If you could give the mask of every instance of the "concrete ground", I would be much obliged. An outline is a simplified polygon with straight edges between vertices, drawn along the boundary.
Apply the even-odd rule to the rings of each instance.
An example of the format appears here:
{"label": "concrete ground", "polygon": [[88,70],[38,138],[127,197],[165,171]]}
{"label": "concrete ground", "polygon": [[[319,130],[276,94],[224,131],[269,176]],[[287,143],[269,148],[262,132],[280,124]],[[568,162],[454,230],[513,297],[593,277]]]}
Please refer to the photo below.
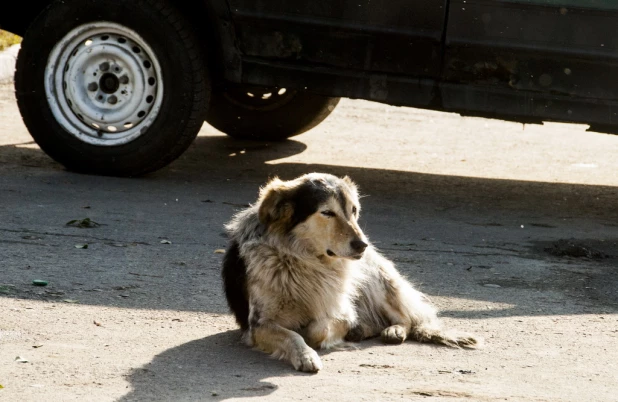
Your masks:
{"label": "concrete ground", "polygon": [[15,67],[16,59],[20,49],[20,45],[14,45],[1,52],[0,50],[0,85],[7,85],[12,84]]}
{"label": "concrete ground", "polygon": [[[10,87],[1,87],[0,92],[0,401],[88,401],[303,400],[372,401],[409,400],[436,401],[618,401],[618,137],[585,131],[585,126],[554,124],[533,126],[348,100],[343,100],[330,118],[311,132],[284,143],[235,142],[205,125],[191,149],[169,167],[144,178],[122,179],[68,173],[38,149],[23,126]],[[316,375],[303,374],[240,344],[239,333],[227,309],[221,289],[219,272],[225,240],[221,228],[234,212],[255,199],[258,187],[275,174],[287,179],[313,171],[347,174],[359,183],[364,195],[361,225],[377,247],[439,305],[445,325],[482,335],[487,341],[483,350],[460,350],[408,342],[400,346],[383,346],[377,341],[362,342],[358,350],[321,353],[325,368]],[[66,226],[68,221],[85,218],[102,224],[89,230]],[[48,287],[33,287],[34,278],[49,281]]]}

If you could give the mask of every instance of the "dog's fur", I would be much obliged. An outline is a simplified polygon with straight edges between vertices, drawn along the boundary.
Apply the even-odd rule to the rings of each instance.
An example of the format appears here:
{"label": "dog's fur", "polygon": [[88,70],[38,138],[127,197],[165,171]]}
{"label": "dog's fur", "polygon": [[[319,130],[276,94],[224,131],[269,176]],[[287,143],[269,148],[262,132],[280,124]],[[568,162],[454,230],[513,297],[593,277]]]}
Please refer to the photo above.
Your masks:
{"label": "dog's fur", "polygon": [[328,348],[380,335],[385,343],[401,343],[408,338],[458,347],[476,347],[478,339],[468,334],[452,334],[441,330],[435,310],[424,296],[399,274],[392,263],[381,255],[370,245],[357,223],[360,207],[357,187],[348,177],[340,178],[331,175],[312,173],[290,181],[272,180],[261,190],[257,203],[236,215],[226,226],[230,239],[230,245],[224,258],[223,275],[226,297],[240,327],[246,343],[274,356],[291,362],[297,370],[312,372],[320,370],[323,364],[313,348]]}

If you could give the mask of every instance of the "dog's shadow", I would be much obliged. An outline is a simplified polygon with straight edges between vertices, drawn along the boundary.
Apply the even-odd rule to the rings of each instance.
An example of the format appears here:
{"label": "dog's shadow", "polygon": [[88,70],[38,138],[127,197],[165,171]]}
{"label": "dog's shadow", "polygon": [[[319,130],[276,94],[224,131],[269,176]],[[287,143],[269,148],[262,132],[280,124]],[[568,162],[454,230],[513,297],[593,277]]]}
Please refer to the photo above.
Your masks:
{"label": "dog's shadow", "polygon": [[[118,400],[122,402],[135,401],[190,401],[210,399],[223,400],[235,398],[264,397],[276,391],[278,386],[266,380],[270,378],[293,376],[308,376],[313,374],[297,372],[289,362],[276,360],[261,352],[249,348],[240,341],[240,330],[230,330],[186,343],[163,352],[141,367],[132,369],[126,377],[132,388],[129,393]],[[383,344],[377,337],[358,343],[349,343],[346,347],[329,350],[317,350],[322,358],[332,352],[341,351],[352,352],[369,348],[394,347]],[[436,345],[425,345],[432,347],[440,347]]]}
{"label": "dog's shadow", "polygon": [[126,378],[131,384],[132,390],[118,401],[190,401],[214,398],[221,400],[232,398],[262,397],[270,394],[276,390],[277,386],[264,380],[268,378],[295,375],[310,375],[295,371],[289,363],[275,360],[260,352],[253,350],[240,342],[240,330],[233,330],[198,339],[167,350],[156,356],[146,365],[132,370]]}

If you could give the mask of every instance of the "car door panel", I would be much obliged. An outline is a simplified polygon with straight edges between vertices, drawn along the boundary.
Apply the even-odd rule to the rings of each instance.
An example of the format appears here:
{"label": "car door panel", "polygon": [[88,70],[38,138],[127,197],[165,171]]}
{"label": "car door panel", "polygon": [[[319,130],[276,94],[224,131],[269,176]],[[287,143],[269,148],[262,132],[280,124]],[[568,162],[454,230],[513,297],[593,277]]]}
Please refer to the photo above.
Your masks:
{"label": "car door panel", "polygon": [[441,44],[446,11],[445,0],[318,0],[310,1],[268,0],[257,1],[245,0],[230,0],[230,9],[239,40],[241,52],[245,58],[254,58],[337,68],[342,69],[438,78],[441,64]]}
{"label": "car door panel", "polygon": [[618,80],[613,79],[618,73],[618,1],[604,0],[453,0],[450,4],[445,50],[444,80],[449,83],[462,83],[495,88],[511,89],[563,96],[602,99],[618,99]]}

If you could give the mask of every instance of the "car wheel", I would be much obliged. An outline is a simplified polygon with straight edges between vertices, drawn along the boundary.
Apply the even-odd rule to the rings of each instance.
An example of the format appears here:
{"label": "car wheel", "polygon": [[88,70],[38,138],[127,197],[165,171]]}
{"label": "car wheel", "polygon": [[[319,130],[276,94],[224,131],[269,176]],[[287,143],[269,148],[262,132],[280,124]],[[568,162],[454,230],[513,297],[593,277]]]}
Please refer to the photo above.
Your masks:
{"label": "car wheel", "polygon": [[319,124],[331,113],[339,102],[339,98],[325,97],[301,91],[283,88],[244,85],[233,85],[223,88],[213,89],[212,98],[206,121],[219,130],[237,139],[265,140],[272,141],[282,140],[307,131]]}
{"label": "car wheel", "polygon": [[80,0],[53,1],[33,23],[26,32],[17,61],[15,78],[16,96],[23,119],[32,136],[43,151],[69,169],[86,173],[122,176],[139,175],[159,169],[176,159],[192,142],[204,121],[210,90],[206,64],[190,25],[167,0],[90,0],[85,7]]}

